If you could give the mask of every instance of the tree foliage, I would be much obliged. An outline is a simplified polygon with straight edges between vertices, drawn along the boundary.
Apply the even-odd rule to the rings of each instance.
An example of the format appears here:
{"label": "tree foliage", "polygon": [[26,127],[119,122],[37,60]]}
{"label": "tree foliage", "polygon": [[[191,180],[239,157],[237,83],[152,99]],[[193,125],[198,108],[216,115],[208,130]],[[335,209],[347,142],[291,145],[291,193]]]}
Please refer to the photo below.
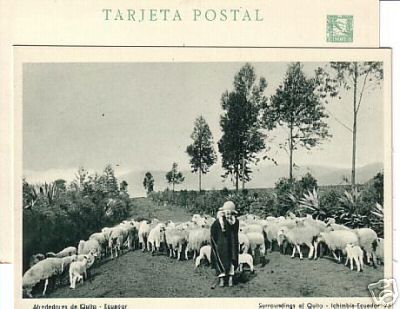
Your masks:
{"label": "tree foliage", "polygon": [[147,194],[150,194],[154,189],[154,179],[151,173],[149,172],[150,171],[146,172],[143,182],[143,185],[146,190]]}
{"label": "tree foliage", "polygon": [[167,182],[170,184],[172,184],[173,190],[172,189],[173,193],[175,190],[175,185],[181,184],[184,180],[185,179],[181,172],[178,171],[178,165],[175,161],[172,166],[172,168],[166,175]]}
{"label": "tree foliage", "polygon": [[201,175],[207,173],[212,165],[216,162],[216,158],[217,159],[213,144],[213,139],[212,134],[208,125],[204,118],[200,116],[195,120],[194,129],[191,135],[191,138],[194,142],[187,147],[186,151],[190,157],[190,161],[192,172],[197,172],[199,175],[199,191],[201,191]]}
{"label": "tree foliage", "polygon": [[302,65],[298,62],[289,65],[283,83],[277,88],[276,93],[272,96],[264,115],[263,119],[266,127],[271,130],[277,126],[281,126],[286,128],[288,132],[288,137],[282,145],[280,146],[286,150],[289,156],[289,179],[293,179],[293,174],[292,170],[294,165],[293,158],[293,152],[301,146],[309,150],[321,143],[329,136],[327,123],[323,120],[329,116],[326,113],[320,93],[317,91],[318,85],[316,78],[307,78],[303,71]]}
{"label": "tree foliage", "polygon": [[331,62],[328,69],[319,68],[317,71],[318,81],[319,86],[318,89],[319,93],[327,97],[329,96],[341,98],[342,97],[337,95],[342,91],[352,91],[353,123],[351,127],[338,120],[344,127],[352,133],[353,140],[352,155],[352,169],[351,178],[352,192],[355,193],[356,177],[356,156],[357,134],[357,120],[363,98],[366,91],[371,91],[380,85],[381,80],[383,80],[383,62],[369,62]]}
{"label": "tree foliage", "polygon": [[240,179],[244,190],[244,183],[250,181],[251,165],[258,162],[257,154],[265,148],[264,137],[262,130],[261,115],[267,101],[264,91],[267,86],[266,80],[262,76],[256,84],[256,76],[253,67],[247,62],[234,77],[234,90],[230,92],[224,92],[221,99],[221,104],[223,111],[220,120],[220,124],[223,134],[218,143],[218,148],[222,157],[222,166],[226,171],[223,177],[231,176],[237,191],[239,184]]}

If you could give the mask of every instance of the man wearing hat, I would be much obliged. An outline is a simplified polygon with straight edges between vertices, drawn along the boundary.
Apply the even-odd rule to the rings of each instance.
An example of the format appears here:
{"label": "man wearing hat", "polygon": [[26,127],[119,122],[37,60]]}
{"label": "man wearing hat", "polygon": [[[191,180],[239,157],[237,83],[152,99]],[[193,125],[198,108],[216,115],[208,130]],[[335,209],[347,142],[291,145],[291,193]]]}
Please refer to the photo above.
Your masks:
{"label": "man wearing hat", "polygon": [[239,224],[238,220],[235,216],[237,213],[235,209],[235,204],[231,201],[227,201],[218,211],[217,218],[211,226],[211,245],[212,249],[211,256],[211,263],[219,278],[219,285],[223,288],[227,276],[228,278],[228,285],[233,287],[233,279],[234,271],[238,266],[238,259],[239,249],[238,236]]}

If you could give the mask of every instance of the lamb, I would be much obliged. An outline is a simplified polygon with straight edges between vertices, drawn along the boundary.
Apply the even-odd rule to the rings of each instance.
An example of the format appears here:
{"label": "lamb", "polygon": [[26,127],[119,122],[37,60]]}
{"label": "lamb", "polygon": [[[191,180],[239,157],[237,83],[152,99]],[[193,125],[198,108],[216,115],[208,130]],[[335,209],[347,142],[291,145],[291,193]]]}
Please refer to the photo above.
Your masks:
{"label": "lamb", "polygon": [[76,261],[72,263],[71,264],[69,270],[70,287],[71,289],[75,289],[76,283],[85,278],[86,280],[87,276],[88,257],[85,255],[83,259],[83,261]]}
{"label": "lamb", "polygon": [[209,263],[211,263],[211,246],[209,245],[205,245],[200,248],[200,252],[195,261],[195,269],[199,266],[202,259],[206,258]]}
{"label": "lamb", "polygon": [[147,239],[147,246],[149,249],[151,245],[151,252],[154,253],[155,251],[159,251],[161,243],[164,240],[165,226],[163,223],[158,223],[150,232]]}
{"label": "lamb", "polygon": [[353,259],[356,264],[357,270],[359,272],[363,270],[363,254],[364,254],[360,246],[351,244],[347,244],[346,247],[347,256],[345,264],[346,267],[348,263],[350,260],[350,269],[353,270]]}
{"label": "lamb", "polygon": [[[340,263],[341,258],[335,255],[335,250],[340,250],[343,252],[345,252],[347,244],[359,245],[358,237],[353,231],[341,230],[337,230],[335,231],[323,232],[319,234],[317,238],[316,243],[317,244],[321,241],[325,243],[332,252],[335,259]],[[314,254],[314,259],[317,259],[317,253]]]}
{"label": "lamb", "polygon": [[77,254],[77,249],[75,247],[71,246],[64,249],[57,253],[50,252],[46,253],[46,256],[49,257],[56,257],[61,258]]}
{"label": "lamb", "polygon": [[44,254],[38,253],[39,254],[35,254],[30,257],[29,264],[29,268],[30,268],[34,265],[38,263],[40,261],[45,259],[46,258]]}
{"label": "lamb", "polygon": [[246,253],[241,253],[243,254],[239,254],[239,262],[238,260],[239,266],[239,271],[243,271],[243,264],[247,264],[250,268],[250,270],[253,274],[254,272],[253,258],[250,254]]}
{"label": "lamb", "polygon": [[372,261],[375,268],[377,263],[375,253],[373,249],[373,243],[377,241],[378,237],[375,231],[369,228],[359,228],[354,230],[354,231],[358,237],[360,247],[366,252],[367,262],[369,265],[371,261],[371,257],[372,257]]}
{"label": "lamb", "polygon": [[188,254],[189,250],[194,252],[193,259],[195,259],[197,254],[200,250],[200,248],[204,245],[210,244],[211,240],[210,235],[210,229],[202,228],[197,228],[189,231],[188,236],[188,241],[185,252],[185,257],[187,261],[188,259]]}
{"label": "lamb", "polygon": [[293,244],[293,249],[292,253],[291,258],[294,258],[297,250],[299,254],[301,260],[303,259],[303,255],[300,246],[304,244],[309,247],[309,251],[308,258],[311,259],[313,255],[314,251],[314,247],[313,242],[314,238],[319,234],[319,230],[312,225],[305,224],[303,220],[296,220],[296,226],[292,228],[283,227],[279,230],[278,235],[278,239],[282,240],[285,239],[290,243]]}
{"label": "lamb", "polygon": [[25,272],[23,276],[23,289],[29,297],[33,297],[31,293],[34,286],[40,282],[41,280],[45,280],[44,288],[42,294],[44,296],[45,296],[48,284],[48,279],[54,276],[62,274],[64,270],[64,262],[62,258],[57,258],[51,257],[40,261],[32,267]]}
{"label": "lamb", "polygon": [[265,255],[265,242],[264,237],[262,233],[255,232],[251,232],[246,234],[249,240],[249,249],[251,250],[253,257],[255,254],[255,250],[259,245],[261,257]]}
{"label": "lamb", "polygon": [[384,262],[384,239],[382,238],[377,238],[377,240],[373,243],[373,247],[376,257],[377,261],[377,264],[383,264]]}

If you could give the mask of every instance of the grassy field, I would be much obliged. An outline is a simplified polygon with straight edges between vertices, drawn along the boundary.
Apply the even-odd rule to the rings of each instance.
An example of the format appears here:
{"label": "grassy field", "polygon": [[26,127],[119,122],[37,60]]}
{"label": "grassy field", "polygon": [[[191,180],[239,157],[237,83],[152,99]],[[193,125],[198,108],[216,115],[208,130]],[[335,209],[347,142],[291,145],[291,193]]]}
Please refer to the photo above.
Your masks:
{"label": "grassy field", "polygon": [[[268,263],[263,267],[257,264],[255,274],[236,278],[236,286],[230,287],[211,289],[211,285],[215,282],[214,272],[208,266],[203,265],[195,271],[193,261],[177,261],[162,255],[153,256],[149,253],[143,253],[139,250],[124,253],[117,259],[102,262],[91,269],[91,280],[78,284],[76,290],[71,290],[66,282],[49,294],[49,298],[102,297],[226,297],[232,296],[239,297],[368,297],[367,284],[377,281],[383,277],[383,266],[377,269],[367,266],[364,272],[359,273],[339,264],[327,257],[316,261],[308,260],[291,259],[289,255],[282,255],[277,252],[268,253]],[[187,220],[192,216],[183,209],[170,206],[157,206],[149,199],[135,199],[136,206],[132,209],[131,216],[156,217],[162,220],[170,220],[179,221]]]}

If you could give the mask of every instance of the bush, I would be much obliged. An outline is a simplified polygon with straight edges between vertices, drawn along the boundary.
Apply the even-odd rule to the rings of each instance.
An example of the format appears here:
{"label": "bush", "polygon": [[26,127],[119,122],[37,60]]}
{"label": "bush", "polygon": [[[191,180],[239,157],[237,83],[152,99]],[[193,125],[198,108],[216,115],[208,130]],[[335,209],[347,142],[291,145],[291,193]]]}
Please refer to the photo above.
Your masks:
{"label": "bush", "polygon": [[91,175],[81,168],[78,173],[80,179],[70,184],[68,188],[63,180],[58,180],[51,184],[33,185],[23,182],[23,270],[27,270],[30,256],[37,253],[56,252],[68,246],[76,246],[81,239],[86,239],[93,233],[98,231],[105,226],[112,225],[123,220],[128,216],[131,205],[131,200],[125,190],[121,191],[116,187],[112,169],[108,166],[104,173],[107,177]]}

